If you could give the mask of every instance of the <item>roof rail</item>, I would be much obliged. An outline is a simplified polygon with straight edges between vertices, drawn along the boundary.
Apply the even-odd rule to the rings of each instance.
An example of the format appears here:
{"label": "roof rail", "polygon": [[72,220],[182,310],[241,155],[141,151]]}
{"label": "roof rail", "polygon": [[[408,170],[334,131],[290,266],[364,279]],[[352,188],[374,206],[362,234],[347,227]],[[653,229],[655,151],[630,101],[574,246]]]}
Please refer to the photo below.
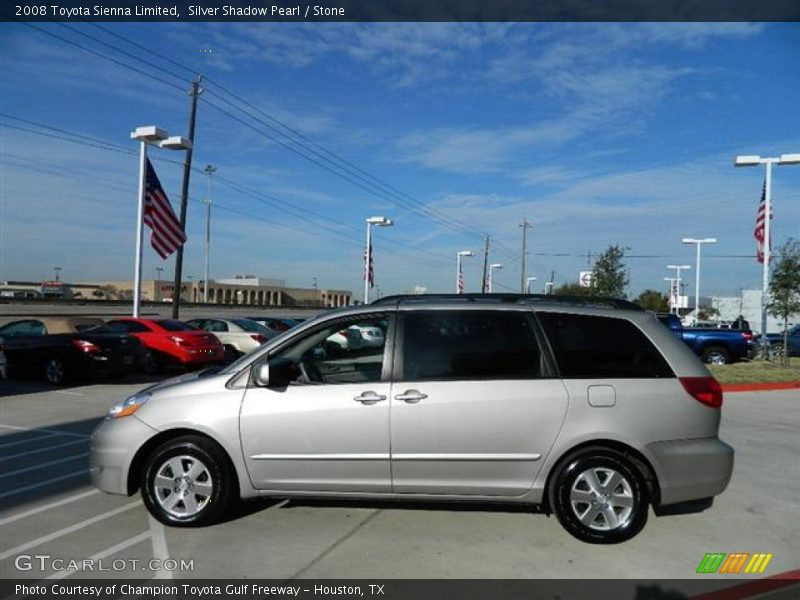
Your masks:
{"label": "roof rail", "polygon": [[602,296],[578,296],[550,294],[491,293],[491,294],[468,293],[464,294],[402,294],[386,296],[371,302],[371,305],[405,304],[419,302],[442,301],[483,302],[492,303],[544,303],[565,304],[587,306],[601,306],[620,309],[643,311],[642,307],[630,301],[622,299]]}

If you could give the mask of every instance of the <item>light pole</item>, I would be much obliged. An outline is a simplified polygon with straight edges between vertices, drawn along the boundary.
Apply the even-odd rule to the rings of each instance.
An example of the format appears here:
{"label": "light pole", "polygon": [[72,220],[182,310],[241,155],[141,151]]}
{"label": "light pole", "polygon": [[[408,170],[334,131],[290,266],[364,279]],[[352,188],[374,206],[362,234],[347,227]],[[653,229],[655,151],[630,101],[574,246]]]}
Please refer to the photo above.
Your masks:
{"label": "light pole", "polygon": [[60,281],[60,276],[59,274],[62,269],[62,267],[55,266],[57,267],[54,267],[55,276],[55,280],[56,282]]}
{"label": "light pole", "polygon": [[757,155],[740,155],[735,158],[734,167],[745,167],[765,165],[764,200],[764,219],[763,258],[762,287],[761,316],[761,337],[764,357],[769,357],[769,343],[767,337],[767,299],[769,284],[769,268],[771,256],[770,240],[771,218],[771,191],[772,169],[773,164],[784,165],[800,165],[800,154],[783,154],[779,157],[761,157]]}
{"label": "light pole", "polygon": [[313,300],[313,305],[317,305],[318,286],[317,277],[313,277],[313,287],[314,291]]}
{"label": "light pole", "polygon": [[537,278],[535,277],[529,277],[527,278],[526,279],[526,293],[530,294],[531,292],[531,283],[537,280]]}
{"label": "light pole", "polygon": [[162,277],[161,273],[164,271],[163,267],[156,267],[157,277],[155,284],[154,295],[154,301],[161,301],[160,294],[160,282]]}
{"label": "light pole", "polygon": [[208,303],[209,268],[210,247],[211,229],[211,213],[212,191],[212,185],[213,175],[217,168],[209,164],[204,168],[204,172],[208,175],[208,193],[206,199],[206,236],[205,259],[204,285],[203,298],[204,303]]}
{"label": "light pole", "polygon": [[365,262],[364,279],[365,277],[364,298],[364,304],[369,304],[369,289],[373,282],[372,271],[372,256],[371,233],[371,226],[374,225],[382,227],[388,227],[394,224],[392,220],[383,216],[370,217],[366,219],[366,239]]}
{"label": "light pole", "polygon": [[695,298],[695,309],[696,319],[699,320],[699,312],[700,308],[699,304],[700,296],[700,264],[701,246],[704,244],[712,244],[717,242],[717,238],[705,238],[701,239],[691,238],[683,238],[681,243],[688,244],[696,244],[696,275]]}
{"label": "light pole", "polygon": [[464,278],[463,278],[461,262],[462,257],[472,257],[475,255],[473,251],[466,250],[457,252],[456,284],[456,294],[462,294],[464,290]]}
{"label": "light pole", "polygon": [[670,308],[670,313],[672,313],[674,307],[677,303],[677,299],[679,295],[679,290],[676,286],[677,282],[677,279],[672,277],[664,277],[663,280],[669,283],[669,291],[668,295]]}
{"label": "light pole", "polygon": [[169,136],[167,132],[156,126],[137,127],[131,134],[131,138],[140,142],[140,163],[136,236],[135,272],[134,283],[133,317],[138,318],[140,313],[141,293],[143,234],[143,225],[146,185],[146,172],[147,150],[148,144],[166,149],[177,150],[185,150],[191,148],[191,141],[180,136]]}
{"label": "light pole", "polygon": [[493,288],[492,285],[492,279],[493,281],[492,273],[494,269],[502,269],[503,265],[499,263],[490,264],[488,268],[487,285],[487,289],[488,293],[492,293]]}
{"label": "light pole", "polygon": [[681,291],[681,271],[689,269],[692,267],[689,265],[667,265],[668,269],[676,269],[676,286],[677,290],[676,301],[675,313],[679,314]]}

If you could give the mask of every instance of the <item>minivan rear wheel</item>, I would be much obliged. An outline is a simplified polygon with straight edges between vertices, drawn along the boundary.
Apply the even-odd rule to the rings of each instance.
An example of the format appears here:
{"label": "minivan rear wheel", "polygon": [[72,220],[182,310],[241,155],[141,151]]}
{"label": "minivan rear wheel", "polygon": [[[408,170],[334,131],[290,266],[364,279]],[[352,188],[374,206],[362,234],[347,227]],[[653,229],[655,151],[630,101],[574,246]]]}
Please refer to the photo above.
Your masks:
{"label": "minivan rear wheel", "polygon": [[218,521],[231,505],[235,497],[234,478],[223,450],[213,442],[201,436],[182,436],[164,443],[155,450],[148,459],[143,474],[141,489],[143,500],[150,513],[164,524],[175,526],[196,526],[205,525]]}
{"label": "minivan rear wheel", "polygon": [[647,492],[641,475],[631,461],[623,455],[609,450],[594,449],[568,457],[561,465],[553,480],[551,488],[551,505],[560,523],[571,535],[584,542],[600,544],[620,543],[629,540],[639,533],[646,523],[648,514],[648,503]]}

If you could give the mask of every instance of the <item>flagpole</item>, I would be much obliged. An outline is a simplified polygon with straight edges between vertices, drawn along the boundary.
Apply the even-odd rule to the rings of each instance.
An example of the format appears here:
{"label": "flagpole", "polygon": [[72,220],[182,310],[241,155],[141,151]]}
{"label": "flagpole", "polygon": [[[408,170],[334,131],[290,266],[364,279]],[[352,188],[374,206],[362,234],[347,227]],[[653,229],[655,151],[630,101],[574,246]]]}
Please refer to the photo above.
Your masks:
{"label": "flagpole", "polygon": [[770,160],[766,162],[765,189],[764,240],[763,259],[762,286],[762,304],[761,325],[763,354],[764,358],[769,358],[769,343],[767,337],[767,322],[768,318],[767,307],[767,303],[769,284],[769,274],[771,255],[770,227],[771,213],[771,188],[772,168],[773,164]]}
{"label": "flagpole", "polygon": [[143,139],[140,143],[140,169],[136,232],[136,244],[135,267],[134,286],[133,309],[133,318],[139,318],[140,314],[141,285],[142,275],[143,235],[143,224],[146,178],[147,143]]}

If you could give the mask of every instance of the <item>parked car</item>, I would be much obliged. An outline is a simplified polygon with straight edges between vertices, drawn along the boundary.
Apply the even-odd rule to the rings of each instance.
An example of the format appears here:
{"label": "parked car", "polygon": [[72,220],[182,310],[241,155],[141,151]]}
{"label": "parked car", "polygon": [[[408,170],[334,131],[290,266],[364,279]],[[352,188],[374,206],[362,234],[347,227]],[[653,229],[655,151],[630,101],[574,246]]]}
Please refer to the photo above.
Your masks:
{"label": "parked car", "polygon": [[[800,356],[800,323],[789,328],[787,340],[787,348],[789,356]],[[784,350],[784,337],[783,332],[779,333],[767,333],[767,338],[770,348],[771,353],[778,355],[782,355]],[[759,344],[760,336],[756,336],[754,343]]]}
{"label": "parked car", "polygon": [[0,379],[7,379],[7,360],[4,353],[4,345],[3,340],[4,339],[0,338]]}
{"label": "parked car", "polygon": [[42,375],[50,384],[62,384],[73,378],[82,376],[113,375],[122,376],[140,366],[144,360],[145,350],[139,340],[126,334],[115,333],[100,319],[81,317],[61,317],[57,318],[32,318],[14,321],[0,328],[0,337],[4,338],[5,352],[8,363],[8,370],[13,373],[32,373]]}
{"label": "parked car", "polygon": [[199,318],[186,321],[187,324],[215,335],[223,345],[224,361],[229,362],[259,347],[269,340],[277,336],[277,333],[249,319],[241,318],[222,319],[218,318]]}
{"label": "parked car", "polygon": [[701,359],[705,364],[726,364],[740,361],[752,356],[754,352],[754,337],[751,329],[744,330],[709,328],[683,327],[678,316],[671,313],[660,313],[657,318],[670,329],[676,337],[684,341]]}
{"label": "parked car", "polygon": [[291,319],[287,318],[267,316],[263,316],[261,317],[247,317],[248,319],[256,322],[278,333],[282,333],[294,327],[299,323]]}
{"label": "parked car", "polygon": [[119,318],[107,322],[107,326],[114,332],[129,334],[139,339],[147,349],[144,364],[144,370],[149,373],[154,373],[169,365],[179,365],[189,367],[201,366],[223,362],[224,354],[222,343],[213,335],[181,321],[172,319],[151,319]]}
{"label": "parked car", "polygon": [[[215,373],[192,374],[152,386],[114,405],[92,436],[91,472],[95,486],[107,492],[130,495],[140,490],[148,511],[161,522],[176,526],[206,525],[224,517],[238,498],[306,496],[403,500],[495,502],[535,505],[554,515],[571,535],[590,543],[618,543],[634,537],[646,523],[650,505],[657,516],[702,511],[726,488],[733,469],[733,449],[718,438],[722,389],[697,357],[649,312],[559,301],[558,296],[476,295],[389,296],[366,306],[350,307],[323,315]],[[383,327],[388,324],[383,346],[332,358],[322,350],[332,334],[355,327]]]}

